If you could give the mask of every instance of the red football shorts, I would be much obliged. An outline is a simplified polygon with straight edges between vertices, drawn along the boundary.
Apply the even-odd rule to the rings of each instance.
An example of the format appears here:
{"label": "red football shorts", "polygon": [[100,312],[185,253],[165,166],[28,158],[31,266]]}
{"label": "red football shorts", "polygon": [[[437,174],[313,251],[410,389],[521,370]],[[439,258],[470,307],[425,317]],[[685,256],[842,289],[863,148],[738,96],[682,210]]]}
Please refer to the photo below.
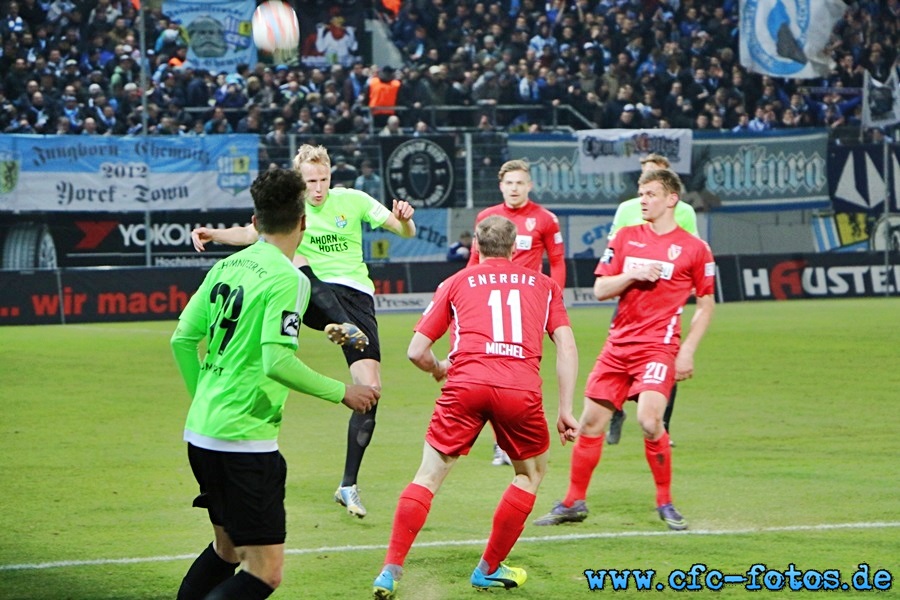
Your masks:
{"label": "red football shorts", "polygon": [[627,400],[636,398],[640,393],[647,390],[656,391],[668,398],[675,381],[675,358],[679,347],[671,345],[620,344],[606,344],[598,357],[586,383],[585,396],[597,400],[608,400],[620,410]]}
{"label": "red football shorts", "polygon": [[467,455],[486,422],[492,423],[497,442],[513,460],[523,460],[537,456],[548,450],[550,442],[548,427],[543,409],[541,392],[499,388],[483,384],[465,382],[445,385],[437,402],[426,435],[426,441],[437,450],[449,456]]}

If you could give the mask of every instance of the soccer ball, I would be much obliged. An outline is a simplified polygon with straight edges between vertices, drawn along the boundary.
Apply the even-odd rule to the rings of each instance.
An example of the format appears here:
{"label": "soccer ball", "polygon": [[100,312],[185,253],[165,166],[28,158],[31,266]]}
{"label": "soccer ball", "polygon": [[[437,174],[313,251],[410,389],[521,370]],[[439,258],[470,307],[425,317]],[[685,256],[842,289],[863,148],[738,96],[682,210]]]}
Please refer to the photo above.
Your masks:
{"label": "soccer ball", "polygon": [[251,23],[254,42],[258,49],[268,52],[273,52],[279,49],[296,49],[299,42],[299,26],[296,14],[291,6],[280,0],[269,0],[259,5],[253,14]]}

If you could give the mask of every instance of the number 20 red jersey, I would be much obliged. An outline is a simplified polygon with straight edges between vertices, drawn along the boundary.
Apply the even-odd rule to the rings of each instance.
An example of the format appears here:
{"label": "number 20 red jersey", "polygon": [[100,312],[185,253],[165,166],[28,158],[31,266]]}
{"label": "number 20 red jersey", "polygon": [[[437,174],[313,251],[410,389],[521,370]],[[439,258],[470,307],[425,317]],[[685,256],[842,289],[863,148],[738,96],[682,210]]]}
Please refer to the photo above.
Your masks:
{"label": "number 20 red jersey", "polygon": [[633,282],[620,296],[616,313],[607,340],[613,344],[641,343],[680,344],[680,316],[693,291],[697,297],[714,294],[715,264],[709,246],[703,241],[680,227],[662,235],[656,234],[649,224],[621,228],[609,245],[595,270],[597,276],[617,275],[650,263],[659,263],[662,267],[662,277],[656,282]]}

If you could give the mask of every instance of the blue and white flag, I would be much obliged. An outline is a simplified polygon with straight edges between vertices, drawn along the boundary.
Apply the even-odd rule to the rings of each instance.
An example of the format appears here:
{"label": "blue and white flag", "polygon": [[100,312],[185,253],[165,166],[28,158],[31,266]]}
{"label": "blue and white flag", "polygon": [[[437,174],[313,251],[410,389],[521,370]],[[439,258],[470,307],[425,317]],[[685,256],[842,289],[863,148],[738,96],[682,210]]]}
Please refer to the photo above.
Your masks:
{"label": "blue and white flag", "polygon": [[867,127],[882,127],[892,125],[900,120],[900,82],[896,69],[892,69],[887,82],[882,83],[872,77],[869,71],[865,71],[863,91],[862,124]]}
{"label": "blue and white flag", "polygon": [[833,27],[845,12],[846,6],[842,0],[740,0],[740,61],[742,65],[755,72],[777,77],[801,79],[809,79],[827,76],[834,64],[827,48]]}
{"label": "blue and white flag", "polygon": [[189,64],[196,68],[201,68],[213,73],[235,73],[237,65],[242,64],[254,65],[257,61],[257,48],[252,42],[251,19],[256,3],[252,0],[205,0],[201,1],[181,0],[164,0],[162,8],[166,15],[180,24],[180,35],[188,47],[187,58]]}

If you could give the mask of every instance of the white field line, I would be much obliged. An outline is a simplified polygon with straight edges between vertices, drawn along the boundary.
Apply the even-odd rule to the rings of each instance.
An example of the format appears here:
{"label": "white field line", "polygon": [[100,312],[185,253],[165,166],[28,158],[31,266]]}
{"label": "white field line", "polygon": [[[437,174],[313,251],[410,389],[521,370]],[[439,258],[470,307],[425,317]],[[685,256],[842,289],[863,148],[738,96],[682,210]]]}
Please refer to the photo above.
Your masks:
{"label": "white field line", "polygon": [[[758,534],[770,533],[893,528],[900,527],[900,522],[863,522],[851,523],[808,525],[720,530],[689,530],[680,532],[662,531],[646,531],[535,536],[528,536],[520,538],[517,543],[560,542],[580,540],[649,537],[678,535],[697,536],[712,536]],[[163,562],[195,559],[197,554],[176,555],[130,558],[117,558],[59,561],[35,563],[0,565],[0,571],[38,570],[55,568]],[[285,549],[286,555],[299,555],[380,550],[386,550],[387,546],[383,544],[367,545],[328,546],[316,548]],[[415,543],[414,548],[438,548],[462,546],[482,546],[487,543],[487,539],[473,539],[469,540],[450,540]]]}

